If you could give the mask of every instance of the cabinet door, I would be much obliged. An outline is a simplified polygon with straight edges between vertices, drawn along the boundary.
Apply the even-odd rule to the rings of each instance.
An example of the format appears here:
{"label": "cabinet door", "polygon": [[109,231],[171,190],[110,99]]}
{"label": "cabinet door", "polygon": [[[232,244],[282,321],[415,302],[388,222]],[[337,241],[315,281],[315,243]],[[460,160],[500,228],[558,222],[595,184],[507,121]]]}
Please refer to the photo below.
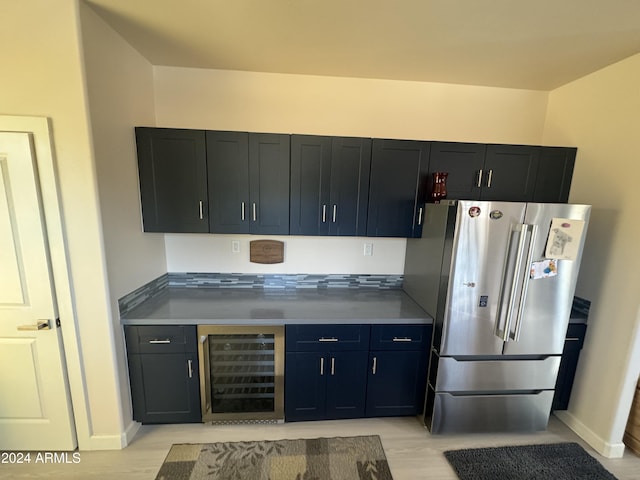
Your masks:
{"label": "cabinet door", "polygon": [[332,138],[328,137],[293,135],[291,139],[291,176],[290,219],[290,233],[294,235],[325,235],[329,232],[330,210],[329,199],[331,160]]}
{"label": "cabinet door", "polygon": [[480,199],[490,201],[532,201],[538,168],[540,152],[539,147],[512,145],[487,145],[483,175],[481,179],[482,187]]}
{"label": "cabinet door", "polygon": [[205,137],[204,132],[199,130],[191,130],[135,127],[143,221],[144,232],[156,232],[200,233],[209,231],[207,211],[207,183]]}
{"label": "cabinet door", "polygon": [[420,237],[422,228],[420,210],[425,200],[429,157],[429,142],[374,139],[372,146],[372,156],[367,231],[367,236],[394,237]]}
{"label": "cabinet door", "polygon": [[366,369],[368,355],[366,351],[333,351],[328,353],[328,359],[325,371],[327,375],[326,390],[326,419],[360,418],[364,416],[365,408],[367,381]]}
{"label": "cabinet door", "polygon": [[329,227],[329,235],[350,236],[362,236],[366,235],[370,171],[371,161],[371,139],[361,138],[342,138],[336,137],[332,142],[330,198],[327,216]]}
{"label": "cabinet door", "polygon": [[184,423],[201,421],[198,366],[196,353],[180,353],[178,354],[137,354],[129,355],[129,367],[134,419],[143,423]]}
{"label": "cabinet door", "polygon": [[552,410],[566,410],[568,407],[574,379],[577,368],[580,352],[584,343],[587,325],[585,324],[571,324],[568,328],[557,378],[552,406]]}
{"label": "cabinet door", "polygon": [[326,392],[327,364],[325,352],[287,352],[285,360],[285,421],[302,421],[323,419],[326,413],[325,406]]}
{"label": "cabinet door", "polygon": [[484,165],[486,149],[485,144],[432,142],[429,160],[429,196],[433,189],[433,182],[432,173],[437,172],[448,172],[447,182],[447,199],[479,199],[481,188],[479,181]]}
{"label": "cabinet door", "polygon": [[265,134],[249,133],[249,175],[250,197],[250,234],[260,234],[283,235],[289,234],[289,200],[290,178],[290,140],[288,135],[280,134]]}
{"label": "cabinet door", "polygon": [[244,132],[234,132],[206,131],[208,180],[210,204],[209,214],[210,232],[215,233],[249,233],[250,226],[249,217],[249,161],[248,134]]}
{"label": "cabinet door", "polygon": [[569,147],[542,147],[540,151],[540,158],[533,198],[533,202],[568,203],[569,194],[577,149]]}
{"label": "cabinet door", "polygon": [[427,370],[427,349],[417,351],[372,351],[369,355],[369,370],[367,387],[366,416],[391,416],[416,415],[422,411],[426,386]]}

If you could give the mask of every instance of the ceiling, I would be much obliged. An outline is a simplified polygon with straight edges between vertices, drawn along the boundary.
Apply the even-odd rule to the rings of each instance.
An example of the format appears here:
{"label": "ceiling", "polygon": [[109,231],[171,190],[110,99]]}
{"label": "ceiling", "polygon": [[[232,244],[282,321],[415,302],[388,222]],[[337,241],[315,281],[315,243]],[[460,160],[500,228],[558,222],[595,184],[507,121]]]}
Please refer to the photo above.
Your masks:
{"label": "ceiling", "polygon": [[636,0],[247,0],[84,0],[109,24],[154,65],[265,72],[436,82],[541,90],[551,90],[608,65],[640,52],[640,2]]}

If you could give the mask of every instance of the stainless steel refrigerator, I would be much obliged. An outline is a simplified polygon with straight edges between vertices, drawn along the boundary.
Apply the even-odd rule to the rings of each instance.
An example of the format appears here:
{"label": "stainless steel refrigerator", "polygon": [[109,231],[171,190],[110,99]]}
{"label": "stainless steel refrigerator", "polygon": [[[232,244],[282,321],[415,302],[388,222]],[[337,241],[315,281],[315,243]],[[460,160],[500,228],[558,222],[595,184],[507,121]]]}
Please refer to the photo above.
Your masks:
{"label": "stainless steel refrigerator", "polygon": [[544,430],[547,426],[577,278],[591,206],[586,205],[464,201],[445,201],[426,206],[422,238],[407,240],[404,290],[435,319],[423,421],[432,433],[529,431]]}

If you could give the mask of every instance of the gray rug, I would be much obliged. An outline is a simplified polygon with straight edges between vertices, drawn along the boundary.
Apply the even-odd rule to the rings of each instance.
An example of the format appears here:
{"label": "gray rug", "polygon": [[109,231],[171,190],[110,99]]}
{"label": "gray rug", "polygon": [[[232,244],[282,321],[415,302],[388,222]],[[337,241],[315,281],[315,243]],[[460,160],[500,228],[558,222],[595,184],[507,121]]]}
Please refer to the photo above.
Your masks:
{"label": "gray rug", "polygon": [[173,444],[155,480],[198,480],[202,479],[229,480],[393,480],[391,475],[379,436],[361,436],[289,440],[234,442],[203,444]]}
{"label": "gray rug", "polygon": [[445,451],[444,455],[452,466],[461,480],[574,480],[578,479],[599,480],[616,480],[616,477],[609,472],[594,458],[590,455],[577,443],[555,443],[549,444],[471,449]]}

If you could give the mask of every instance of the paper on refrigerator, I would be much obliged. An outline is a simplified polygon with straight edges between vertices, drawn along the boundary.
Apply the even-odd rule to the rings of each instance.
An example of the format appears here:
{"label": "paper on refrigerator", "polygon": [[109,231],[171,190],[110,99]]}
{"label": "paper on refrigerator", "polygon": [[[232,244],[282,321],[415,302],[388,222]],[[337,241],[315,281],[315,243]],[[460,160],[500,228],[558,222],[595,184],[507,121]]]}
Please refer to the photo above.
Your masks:
{"label": "paper on refrigerator", "polygon": [[551,259],[576,260],[585,224],[584,220],[560,218],[553,218],[549,232],[545,252],[545,257]]}

